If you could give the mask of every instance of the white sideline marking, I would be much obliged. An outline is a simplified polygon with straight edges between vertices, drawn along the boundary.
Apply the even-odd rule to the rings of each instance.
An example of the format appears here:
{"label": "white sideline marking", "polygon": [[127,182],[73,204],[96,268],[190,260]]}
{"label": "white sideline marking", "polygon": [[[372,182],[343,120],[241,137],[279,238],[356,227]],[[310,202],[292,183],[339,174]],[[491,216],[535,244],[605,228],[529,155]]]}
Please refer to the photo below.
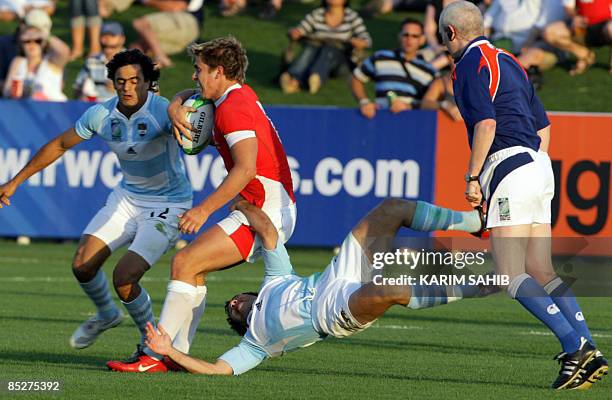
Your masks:
{"label": "white sideline marking", "polygon": [[[21,276],[10,276],[8,277],[0,277],[0,282],[10,282],[14,283],[19,282],[44,282],[48,283],[69,282],[75,282],[75,277],[62,277],[40,276],[27,277]],[[230,277],[232,278],[225,277],[211,276],[206,278],[208,282],[254,282],[258,283],[262,281],[262,278],[248,277]],[[156,278],[144,277],[140,280],[143,282],[169,282],[169,278]]]}
{"label": "white sideline marking", "polygon": [[[531,330],[531,331],[523,332],[519,333],[523,335],[546,336],[553,336],[552,332],[541,331],[537,331]],[[592,337],[607,338],[612,338],[612,334],[592,333],[591,334]]]}
{"label": "white sideline marking", "polygon": [[423,328],[424,327],[409,325],[410,326],[404,325],[381,325],[375,324],[377,325],[372,325],[371,328],[385,329],[400,330],[422,330]]}

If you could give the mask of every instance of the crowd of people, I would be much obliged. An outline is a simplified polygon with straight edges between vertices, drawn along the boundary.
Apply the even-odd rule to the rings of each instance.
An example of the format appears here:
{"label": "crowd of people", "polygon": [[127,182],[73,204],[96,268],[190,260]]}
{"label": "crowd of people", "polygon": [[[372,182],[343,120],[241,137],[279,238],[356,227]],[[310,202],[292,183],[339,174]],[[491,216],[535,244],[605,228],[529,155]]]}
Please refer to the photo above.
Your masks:
{"label": "crowd of people", "polygon": [[[359,10],[351,8],[347,0],[324,0],[287,32],[288,44],[284,66],[279,74],[279,86],[284,93],[290,94],[305,90],[316,94],[327,80],[345,74],[350,75],[350,88],[364,117],[373,118],[377,110],[387,108],[394,113],[417,108],[442,110],[457,121],[461,116],[453,100],[452,82],[449,77],[452,59],[442,42],[438,22],[442,8],[456,0],[371,0]],[[75,98],[87,101],[105,101],[113,92],[112,83],[104,76],[105,64],[113,55],[127,47],[138,48],[152,56],[159,68],[172,66],[171,56],[182,52],[200,36],[204,17],[203,0],[140,0],[141,4],[156,10],[133,20],[132,27],[138,36],[128,45],[123,25],[106,19],[115,13],[124,11],[132,5],[133,0],[70,0],[68,7],[72,42],[68,45],[52,34],[52,17],[56,10],[55,0],[0,0],[0,21],[19,20],[19,25],[13,34],[0,37],[0,86],[4,98],[30,98],[40,100],[61,101],[66,99],[63,69],[67,62],[84,59],[82,68],[72,87]],[[570,75],[584,74],[595,62],[594,48],[610,47],[610,75],[612,71],[612,0],[473,0],[484,13],[486,33],[492,40],[507,39],[511,44],[511,50],[524,67],[536,89],[541,85],[543,72],[560,63],[570,65]],[[367,28],[367,20],[397,10],[422,12],[423,19],[405,19],[398,27],[398,47],[390,49],[372,49],[373,40]],[[247,6],[246,0],[220,0],[220,16],[228,17],[241,13]],[[270,0],[259,15],[264,19],[274,19],[281,10],[282,0]],[[366,83],[374,81],[375,99],[367,98]],[[88,53],[84,52],[86,34],[88,38]]]}

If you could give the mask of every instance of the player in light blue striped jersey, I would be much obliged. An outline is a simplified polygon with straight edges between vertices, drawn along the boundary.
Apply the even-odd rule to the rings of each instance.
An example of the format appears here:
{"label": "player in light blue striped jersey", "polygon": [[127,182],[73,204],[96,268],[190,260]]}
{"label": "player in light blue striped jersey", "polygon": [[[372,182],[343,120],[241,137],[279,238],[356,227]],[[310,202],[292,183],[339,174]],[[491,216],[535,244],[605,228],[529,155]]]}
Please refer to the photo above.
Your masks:
{"label": "player in light blue striped jersey", "polygon": [[259,209],[245,201],[237,203],[233,206],[243,212],[252,228],[262,239],[264,250],[265,277],[258,293],[247,292],[236,295],[225,306],[230,326],[243,337],[239,344],[221,356],[214,364],[191,357],[173,347],[170,337],[160,324],[156,329],[150,323],[147,327],[147,344],[150,349],[169,358],[190,372],[214,375],[239,375],[255,367],[267,358],[281,356],[287,352],[311,345],[330,336],[341,338],[355,334],[369,327],[393,305],[401,305],[413,309],[425,308],[458,300],[463,297],[462,287],[453,286],[376,284],[373,278],[373,253],[390,250],[389,246],[401,226],[416,230],[449,229],[476,232],[483,226],[477,211],[459,212],[437,207],[427,203],[396,199],[387,199],[369,213],[346,237],[339,252],[323,272],[304,277],[295,273],[285,248],[269,218]]}
{"label": "player in light blue striped jersey", "polygon": [[[141,333],[140,345],[144,343],[146,322],[154,322],[149,294],[139,283],[141,276],[179,239],[178,216],[192,207],[192,189],[186,175],[179,147],[173,137],[167,113],[168,100],[151,92],[160,75],[153,61],[138,50],[128,50],[119,53],[107,64],[108,76],[113,82],[117,95],[106,102],[92,106],[82,116],[75,125],[43,146],[32,159],[11,181],[0,187],[0,206],[10,204],[9,198],[21,183],[59,158],[68,150],[82,142],[96,136],[105,141],[117,157],[123,177],[120,183],[109,196],[105,205],[93,218],[82,235],[72,266],[73,273],[86,294],[96,306],[98,312],[78,328],[69,341],[73,348],[80,349],[90,346],[102,332],[119,324],[124,317],[112,300],[107,279],[100,268],[113,251],[126,244],[130,244],[127,252],[118,262],[113,272],[113,282],[116,291]],[[186,326],[177,337],[176,346],[188,351],[190,326]],[[135,356],[140,354],[138,345]]]}

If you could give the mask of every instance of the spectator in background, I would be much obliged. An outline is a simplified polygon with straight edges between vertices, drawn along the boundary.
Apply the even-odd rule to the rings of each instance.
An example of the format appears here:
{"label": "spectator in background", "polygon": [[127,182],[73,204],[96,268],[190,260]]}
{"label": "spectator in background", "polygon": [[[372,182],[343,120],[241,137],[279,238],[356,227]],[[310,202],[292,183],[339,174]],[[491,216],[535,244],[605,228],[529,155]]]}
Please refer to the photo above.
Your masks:
{"label": "spectator in background", "polygon": [[[5,35],[0,37],[0,97],[4,86],[4,82],[8,73],[11,62],[19,53],[20,49],[19,38],[21,32],[27,27],[33,27],[50,34],[52,23],[50,18],[44,11],[35,9],[28,12],[20,22],[13,34]],[[51,43],[64,43],[57,39],[50,38]]]}
{"label": "spectator in background", "polygon": [[[70,51],[67,45],[57,38],[50,35],[50,31],[33,26],[26,26],[19,34],[20,55],[14,58],[11,63],[7,77],[4,83],[3,93],[5,97],[16,98],[31,98],[36,100],[65,101],[67,97],[62,93],[63,79],[63,68],[68,60]],[[38,12],[39,25],[42,25],[42,18],[49,18],[47,14],[38,9],[31,12]],[[50,19],[45,26],[51,27]]]}
{"label": "spectator in background", "polygon": [[[223,17],[229,17],[238,15],[244,12],[247,6],[247,0],[220,0],[219,5],[220,13]],[[282,8],[283,0],[269,0],[264,7],[264,8],[259,14],[259,18],[265,20],[273,20]]]}
{"label": "spectator in background", "polygon": [[558,22],[564,23],[571,18],[566,11],[566,7],[572,6],[574,0],[542,0],[542,5],[538,17],[530,34],[523,46],[518,57],[520,62],[526,70],[533,85],[537,89],[541,86],[543,81],[542,72],[551,68],[566,57],[564,52],[548,44],[544,39],[544,33],[547,27]]}
{"label": "spectator in background", "polygon": [[453,85],[449,74],[435,79],[429,87],[422,100],[421,105],[421,109],[440,110],[446,113],[449,117],[455,121],[462,121],[463,119],[454,99]]}
{"label": "spectator in background", "polygon": [[542,0],[493,0],[491,6],[485,11],[484,18],[485,35],[491,40],[496,40],[506,38],[511,40],[514,54],[518,54],[525,44],[530,36],[533,28],[539,16],[542,5]]}
{"label": "spectator in background", "polygon": [[[400,32],[398,37],[400,48],[395,50],[380,50],[376,52],[354,70],[351,85],[353,94],[359,103],[361,114],[370,119],[374,117],[378,109],[387,108],[395,113],[420,107],[421,101],[428,87],[437,75],[436,69],[418,57],[417,52],[425,43],[424,30],[421,22],[411,18],[407,18],[402,22]],[[372,102],[366,95],[365,84],[371,80],[375,82],[376,101]]]}
{"label": "spectator in background", "polygon": [[[612,0],[577,0],[568,4],[568,12],[573,18],[570,26],[562,22],[557,22],[550,25],[544,30],[544,37],[547,42],[558,49],[569,52],[575,56],[577,60],[575,65],[570,71],[570,75],[578,75],[584,73],[595,61],[596,57],[591,48],[612,44]],[[610,70],[612,74],[612,64]]]}
{"label": "spectator in background", "polygon": [[414,11],[423,12],[425,10],[429,0],[371,0],[361,9],[361,15],[365,18],[373,17],[390,13],[393,11]]}
{"label": "spectator in background", "polygon": [[107,72],[106,63],[112,59],[117,53],[125,49],[124,45],[126,40],[122,26],[117,22],[105,22],[101,29],[100,43],[102,50],[100,53],[88,58],[77,76],[74,86],[75,92],[75,97],[81,100],[103,102],[116,95],[112,80],[107,78]]}
{"label": "spectator in background", "polygon": [[30,11],[34,9],[41,9],[49,15],[53,15],[55,11],[55,0],[0,0],[0,22],[5,21],[11,21],[22,18]]}
{"label": "spectator in background", "polygon": [[182,52],[192,42],[199,36],[204,17],[203,0],[144,0],[143,4],[159,10],[159,12],[148,14],[134,20],[132,25],[140,37],[139,41],[132,46],[152,55],[160,68],[171,66],[172,62],[168,56]]}
{"label": "spectator in background", "polygon": [[100,53],[100,32],[102,20],[99,15],[98,0],[70,0],[69,3],[71,32],[72,40],[72,50],[70,59],[75,60],[82,57],[84,50],[85,30],[87,30],[89,37],[89,55],[90,57],[96,54]]}
{"label": "spectator in background", "polygon": [[134,0],[98,0],[99,10],[99,15],[103,18],[107,18],[111,16],[115,12],[123,12],[127,10],[132,4]]}
{"label": "spectator in background", "polygon": [[371,46],[371,38],[360,16],[348,6],[348,0],[323,0],[321,6],[305,16],[298,26],[289,30],[288,34],[291,40],[296,41],[304,38],[304,47],[302,52],[289,66],[288,71],[283,73],[280,77],[281,87],[284,93],[294,93],[307,86],[312,94],[317,93],[322,85],[331,74],[338,73],[342,67],[347,65],[351,66],[351,60],[354,51],[362,50]]}

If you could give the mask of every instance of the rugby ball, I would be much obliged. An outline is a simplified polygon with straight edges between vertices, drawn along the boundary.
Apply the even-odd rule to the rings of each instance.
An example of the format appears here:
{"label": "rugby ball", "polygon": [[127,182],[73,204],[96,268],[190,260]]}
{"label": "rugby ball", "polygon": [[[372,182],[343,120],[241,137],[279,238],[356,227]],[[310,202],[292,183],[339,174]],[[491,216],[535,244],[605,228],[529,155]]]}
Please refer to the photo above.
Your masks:
{"label": "rugby ball", "polygon": [[213,136],[214,114],[214,104],[212,100],[202,98],[198,95],[194,95],[188,99],[183,103],[184,106],[194,108],[198,111],[187,113],[186,117],[193,128],[191,132],[192,140],[182,136],[182,149],[185,154],[192,155],[198,154],[211,143]]}

